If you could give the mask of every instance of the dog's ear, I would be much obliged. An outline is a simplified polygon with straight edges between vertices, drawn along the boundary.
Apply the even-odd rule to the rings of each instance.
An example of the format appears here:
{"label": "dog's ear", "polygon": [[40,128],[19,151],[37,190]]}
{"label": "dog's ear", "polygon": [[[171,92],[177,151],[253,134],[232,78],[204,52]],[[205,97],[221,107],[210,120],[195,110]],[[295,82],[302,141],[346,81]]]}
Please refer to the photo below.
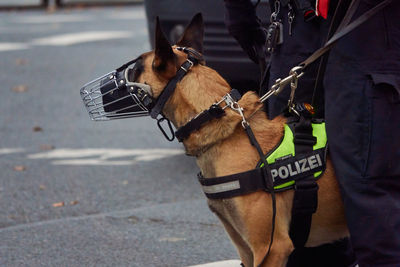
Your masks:
{"label": "dog's ear", "polygon": [[155,56],[152,64],[154,69],[159,72],[165,72],[175,70],[176,72],[176,57],[172,49],[170,44],[164,34],[161,28],[159,17],[157,17],[156,19],[155,52]]}
{"label": "dog's ear", "polygon": [[186,28],[183,34],[183,35],[177,43],[178,46],[185,47],[191,47],[198,51],[198,52],[203,53],[203,45],[204,27],[203,18],[201,13],[197,13],[192,19],[188,26]]}

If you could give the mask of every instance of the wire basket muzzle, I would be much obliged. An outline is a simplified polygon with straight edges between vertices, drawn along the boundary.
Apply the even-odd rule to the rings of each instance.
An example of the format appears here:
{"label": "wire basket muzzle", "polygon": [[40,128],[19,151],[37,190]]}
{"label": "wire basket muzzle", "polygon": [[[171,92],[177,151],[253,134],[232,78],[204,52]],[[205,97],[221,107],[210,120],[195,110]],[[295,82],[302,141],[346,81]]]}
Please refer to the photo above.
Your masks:
{"label": "wire basket muzzle", "polygon": [[81,88],[80,93],[82,99],[91,119],[97,121],[127,118],[149,115],[149,109],[153,103],[150,95],[150,87],[145,84],[128,82],[125,76],[125,71],[119,72],[113,71],[88,83]]}

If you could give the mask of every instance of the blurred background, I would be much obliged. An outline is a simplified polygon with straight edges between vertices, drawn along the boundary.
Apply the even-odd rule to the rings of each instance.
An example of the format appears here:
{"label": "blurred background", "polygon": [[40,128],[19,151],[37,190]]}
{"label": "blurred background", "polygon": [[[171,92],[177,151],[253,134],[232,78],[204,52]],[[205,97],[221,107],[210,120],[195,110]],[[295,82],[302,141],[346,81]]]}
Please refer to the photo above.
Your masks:
{"label": "blurred background", "polygon": [[[205,43],[205,56],[208,65],[217,69],[235,88],[257,89],[258,69],[247,58],[233,39],[229,37],[223,22],[223,1],[207,0],[156,0],[152,1],[130,0],[0,0],[0,164],[0,266],[188,266],[239,258],[215,215],[210,212],[196,177],[198,170],[194,158],[186,157],[180,143],[167,141],[156,126],[156,122],[148,117],[100,122],[91,122],[80,98],[79,90],[85,83],[116,68],[152,48],[155,15],[160,16],[163,28],[171,41],[176,40],[191,17],[198,12],[203,12],[206,24]],[[238,260],[227,262],[227,266],[239,266]]]}

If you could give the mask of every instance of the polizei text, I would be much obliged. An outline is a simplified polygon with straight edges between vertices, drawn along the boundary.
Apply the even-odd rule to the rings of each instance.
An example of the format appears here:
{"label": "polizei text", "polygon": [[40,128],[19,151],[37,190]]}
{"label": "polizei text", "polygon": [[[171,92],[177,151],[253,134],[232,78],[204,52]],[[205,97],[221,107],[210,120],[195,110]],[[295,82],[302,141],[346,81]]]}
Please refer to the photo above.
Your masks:
{"label": "polizei text", "polygon": [[315,169],[321,166],[322,166],[322,162],[321,158],[319,154],[317,154],[290,163],[286,165],[282,166],[278,167],[280,168],[271,169],[271,174],[274,179],[278,177],[282,179],[286,179],[289,177],[295,176],[302,173]]}

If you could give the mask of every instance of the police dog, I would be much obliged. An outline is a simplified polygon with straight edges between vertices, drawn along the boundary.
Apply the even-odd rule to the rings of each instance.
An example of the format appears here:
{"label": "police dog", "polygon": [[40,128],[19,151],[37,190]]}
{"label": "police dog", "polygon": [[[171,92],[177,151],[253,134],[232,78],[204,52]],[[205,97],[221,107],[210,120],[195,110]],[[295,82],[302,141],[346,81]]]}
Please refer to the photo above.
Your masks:
{"label": "police dog", "polygon": [[[235,246],[241,259],[245,266],[285,266],[289,255],[293,251],[294,247],[288,233],[291,219],[291,212],[294,190],[288,190],[276,194],[276,224],[273,243],[269,255],[264,259],[269,247],[272,217],[271,194],[261,191],[227,199],[208,201],[209,207],[219,218]],[[255,168],[260,159],[258,153],[251,144],[241,124],[242,118],[238,113],[230,109],[226,109],[226,115],[210,122],[184,140],[183,144],[188,155],[195,156],[199,167],[205,177],[217,177],[247,171]],[[141,71],[136,81],[150,85],[152,97],[157,98],[170,79],[174,77],[182,63],[187,59],[187,54],[175,48],[179,47],[190,47],[200,52],[203,52],[203,19],[199,13],[192,20],[185,30],[183,35],[176,45],[171,46],[162,32],[158,18],[156,26],[155,50],[141,55]],[[229,84],[214,70],[206,66],[199,64],[193,67],[177,85],[174,92],[164,107],[163,114],[178,128],[219,100],[231,90]],[[348,236],[343,207],[331,162],[328,161],[325,173],[318,181],[318,209],[313,215],[311,230],[306,246],[309,247],[331,242]],[[282,116],[269,120],[256,93],[248,91],[238,102],[244,110],[244,114],[265,154],[278,144],[282,138],[286,119]]]}

